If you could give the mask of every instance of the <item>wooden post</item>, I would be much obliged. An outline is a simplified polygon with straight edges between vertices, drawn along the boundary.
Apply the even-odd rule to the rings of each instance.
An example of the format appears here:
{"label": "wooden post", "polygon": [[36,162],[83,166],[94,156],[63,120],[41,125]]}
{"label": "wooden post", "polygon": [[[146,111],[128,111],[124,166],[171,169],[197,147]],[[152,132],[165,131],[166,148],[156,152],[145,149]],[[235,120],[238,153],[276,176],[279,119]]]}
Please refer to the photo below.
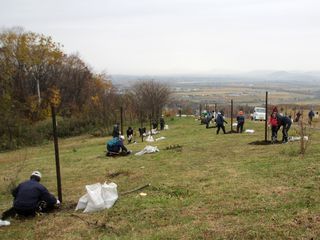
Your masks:
{"label": "wooden post", "polygon": [[230,113],[231,119],[231,133],[233,133],[233,99],[231,99],[231,115]]}
{"label": "wooden post", "polygon": [[199,108],[199,115],[201,118],[202,109],[202,105],[200,103]]}
{"label": "wooden post", "polygon": [[[143,126],[143,122],[142,115],[142,111],[140,111],[140,115],[141,125],[140,129],[141,128],[142,130]],[[142,143],[144,138],[143,133],[142,132],[141,136],[142,140]]]}
{"label": "wooden post", "polygon": [[268,138],[267,134],[268,132],[267,123],[268,125],[268,91],[266,91],[265,106],[265,110],[266,108],[265,113],[265,142],[267,142]]}
{"label": "wooden post", "polygon": [[150,123],[150,135],[152,135],[152,125],[151,114],[149,115]]}
{"label": "wooden post", "polygon": [[124,135],[123,124],[123,108],[121,105],[120,110],[120,121],[121,131],[121,135]]}
{"label": "wooden post", "polygon": [[61,203],[62,203],[62,197],[61,178],[60,169],[59,152],[58,139],[57,134],[56,115],[55,107],[52,103],[51,106],[52,117],[53,129],[54,147],[55,153],[56,171],[57,180],[58,198]]}

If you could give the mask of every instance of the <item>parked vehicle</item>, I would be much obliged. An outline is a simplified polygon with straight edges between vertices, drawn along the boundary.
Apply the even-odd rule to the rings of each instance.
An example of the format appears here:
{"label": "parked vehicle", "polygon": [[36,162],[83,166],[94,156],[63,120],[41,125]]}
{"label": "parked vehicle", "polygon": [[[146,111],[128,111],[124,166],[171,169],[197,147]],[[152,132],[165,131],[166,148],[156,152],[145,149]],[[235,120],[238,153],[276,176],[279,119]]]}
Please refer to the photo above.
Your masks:
{"label": "parked vehicle", "polygon": [[262,121],[266,120],[266,109],[262,107],[254,107],[254,111],[251,117],[253,121],[254,119],[255,121],[259,120],[264,120]]}

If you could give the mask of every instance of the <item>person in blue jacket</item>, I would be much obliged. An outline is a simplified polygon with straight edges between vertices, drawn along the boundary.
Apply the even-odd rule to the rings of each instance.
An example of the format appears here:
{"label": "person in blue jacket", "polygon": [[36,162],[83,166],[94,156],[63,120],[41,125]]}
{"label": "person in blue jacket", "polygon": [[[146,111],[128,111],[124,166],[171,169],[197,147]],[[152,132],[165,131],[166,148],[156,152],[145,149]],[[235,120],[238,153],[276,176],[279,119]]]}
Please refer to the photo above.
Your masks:
{"label": "person in blue jacket", "polygon": [[282,125],[282,135],[283,133],[282,141],[283,143],[287,143],[288,141],[288,132],[291,126],[292,122],[291,118],[287,116],[282,116],[281,114],[277,113],[276,115],[278,123],[278,131]]}
{"label": "person in blue jacket", "polygon": [[16,214],[27,217],[30,216],[35,216],[37,212],[49,212],[55,208],[55,207],[60,206],[60,201],[55,198],[40,182],[42,176],[39,171],[33,171],[30,177],[30,180],[20,183],[12,192],[14,199],[13,203],[13,207],[8,210],[1,215],[3,220],[16,215]]}
{"label": "person in blue jacket", "polygon": [[122,135],[118,136],[120,137],[116,137],[111,140],[107,142],[107,156],[119,155],[119,154],[123,155],[127,155],[131,153],[131,151],[128,151],[126,147],[125,147],[123,143],[124,139],[124,136]]}
{"label": "person in blue jacket", "polygon": [[239,111],[239,113],[237,117],[237,133],[241,132],[240,133],[244,132],[243,131],[243,127],[245,122],[245,117],[243,111]]}

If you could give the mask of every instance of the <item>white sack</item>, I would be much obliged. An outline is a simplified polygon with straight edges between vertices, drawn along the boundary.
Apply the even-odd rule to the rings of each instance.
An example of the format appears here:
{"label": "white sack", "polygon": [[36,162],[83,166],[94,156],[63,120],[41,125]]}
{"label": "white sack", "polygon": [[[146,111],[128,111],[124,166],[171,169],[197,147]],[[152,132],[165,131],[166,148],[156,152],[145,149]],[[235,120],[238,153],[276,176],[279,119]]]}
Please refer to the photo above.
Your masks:
{"label": "white sack", "polygon": [[109,208],[108,209],[112,207],[118,198],[117,185],[113,182],[109,184],[104,183],[102,186],[102,196],[104,200],[104,204],[105,208]]}
{"label": "white sack", "polygon": [[162,136],[162,137],[155,139],[155,141],[158,141],[166,139],[166,138]]}
{"label": "white sack", "polygon": [[165,125],[164,128],[164,130],[169,130],[169,126],[167,125]]}
{"label": "white sack", "polygon": [[252,129],[248,129],[244,131],[246,132],[244,133],[254,133],[256,131]]}
{"label": "white sack", "polygon": [[136,156],[140,156],[146,153],[150,153],[159,152],[159,150],[156,145],[154,148],[153,146],[149,146],[149,145],[147,146],[141,151],[135,154]]}
{"label": "white sack", "polygon": [[101,184],[99,183],[95,183],[97,184],[87,185],[86,188],[88,196],[88,200],[87,205],[84,211],[85,212],[91,212],[98,211],[104,209],[104,200],[102,197],[101,188]]}
{"label": "white sack", "polygon": [[93,212],[105,209],[106,208],[111,208],[114,204],[118,198],[117,187],[118,186],[114,183],[110,183],[110,184],[105,183],[102,185],[99,183],[98,183],[90,185],[86,185],[87,194],[83,195],[79,200],[77,205],[76,210],[80,209],[84,209],[84,212]]}
{"label": "white sack", "polygon": [[10,221],[2,220],[0,218],[0,227],[3,226],[9,226],[10,225]]}
{"label": "white sack", "polygon": [[153,137],[150,135],[145,139],[145,141],[150,142],[154,142],[155,141]]}

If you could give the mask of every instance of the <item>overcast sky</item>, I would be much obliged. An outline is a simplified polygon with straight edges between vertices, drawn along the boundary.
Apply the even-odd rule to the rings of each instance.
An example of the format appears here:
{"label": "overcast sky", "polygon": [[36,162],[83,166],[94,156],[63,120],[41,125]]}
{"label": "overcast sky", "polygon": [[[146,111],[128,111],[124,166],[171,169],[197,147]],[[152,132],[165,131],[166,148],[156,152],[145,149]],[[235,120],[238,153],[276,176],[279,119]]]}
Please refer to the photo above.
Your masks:
{"label": "overcast sky", "polygon": [[304,71],[315,70],[320,70],[320,0],[314,0],[85,0],[0,0],[0,26],[6,28],[16,26],[21,26],[27,30],[52,36],[54,40],[64,45],[63,50],[68,53],[78,52],[83,60],[97,71],[105,71],[111,74],[145,74],[200,73],[205,74],[224,71],[279,70],[300,70]]}

